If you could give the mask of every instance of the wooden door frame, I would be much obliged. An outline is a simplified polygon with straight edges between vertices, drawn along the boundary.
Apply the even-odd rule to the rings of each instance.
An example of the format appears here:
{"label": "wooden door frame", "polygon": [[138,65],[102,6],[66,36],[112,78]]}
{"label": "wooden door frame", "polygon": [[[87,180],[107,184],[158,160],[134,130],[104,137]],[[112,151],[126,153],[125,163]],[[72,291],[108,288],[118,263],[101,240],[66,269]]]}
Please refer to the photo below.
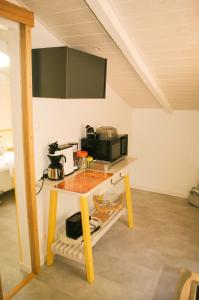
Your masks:
{"label": "wooden door frame", "polygon": [[0,275],[0,300],[3,300],[3,293],[1,279],[1,273]]}
{"label": "wooden door frame", "polygon": [[24,161],[25,184],[27,207],[30,246],[31,262],[32,272],[36,274],[40,271],[40,263],[39,242],[38,233],[37,210],[36,202],[35,183],[34,156],[32,109],[32,73],[31,44],[31,29],[34,25],[34,13],[26,9],[13,4],[4,0],[0,0],[0,17],[1,17],[20,23],[20,34],[21,64],[22,104],[22,115],[23,137]]}

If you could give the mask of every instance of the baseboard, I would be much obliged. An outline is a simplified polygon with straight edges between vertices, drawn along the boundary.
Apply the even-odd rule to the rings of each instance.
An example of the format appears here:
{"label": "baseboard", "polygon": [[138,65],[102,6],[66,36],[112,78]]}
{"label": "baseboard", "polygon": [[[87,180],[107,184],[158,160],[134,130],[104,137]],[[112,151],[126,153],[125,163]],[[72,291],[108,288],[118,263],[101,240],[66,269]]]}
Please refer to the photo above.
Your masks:
{"label": "baseboard", "polygon": [[27,273],[31,273],[32,271],[32,270],[31,266],[26,264],[22,262],[19,262],[20,268],[21,270]]}
{"label": "baseboard", "polygon": [[188,198],[188,195],[190,194],[186,193],[176,192],[174,191],[166,190],[155,188],[151,188],[146,186],[138,185],[131,185],[132,188],[136,189],[145,190],[143,191],[148,191],[156,193],[164,194],[178,197],[183,198]]}

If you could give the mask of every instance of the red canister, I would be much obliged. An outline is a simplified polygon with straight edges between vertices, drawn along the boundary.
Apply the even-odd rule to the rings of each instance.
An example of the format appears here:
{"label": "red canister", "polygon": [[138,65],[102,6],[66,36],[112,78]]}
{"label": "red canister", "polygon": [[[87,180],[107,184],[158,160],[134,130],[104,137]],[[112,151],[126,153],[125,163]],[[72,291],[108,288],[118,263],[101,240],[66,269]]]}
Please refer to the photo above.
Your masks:
{"label": "red canister", "polygon": [[79,150],[81,151],[77,151],[78,165],[79,169],[86,169],[88,165],[87,164],[87,160],[88,152],[86,151]]}

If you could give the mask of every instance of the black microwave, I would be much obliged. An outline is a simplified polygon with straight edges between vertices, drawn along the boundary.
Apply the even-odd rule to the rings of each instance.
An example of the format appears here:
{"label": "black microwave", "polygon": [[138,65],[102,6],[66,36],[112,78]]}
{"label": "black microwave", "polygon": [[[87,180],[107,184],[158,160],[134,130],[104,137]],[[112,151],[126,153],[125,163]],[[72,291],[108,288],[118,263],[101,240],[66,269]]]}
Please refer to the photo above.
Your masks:
{"label": "black microwave", "polygon": [[107,161],[114,162],[123,158],[128,154],[128,135],[126,134],[124,135],[119,135],[116,137],[110,139],[86,138],[82,138],[81,141],[81,149],[87,151],[88,151],[89,155],[93,157],[94,159]]}

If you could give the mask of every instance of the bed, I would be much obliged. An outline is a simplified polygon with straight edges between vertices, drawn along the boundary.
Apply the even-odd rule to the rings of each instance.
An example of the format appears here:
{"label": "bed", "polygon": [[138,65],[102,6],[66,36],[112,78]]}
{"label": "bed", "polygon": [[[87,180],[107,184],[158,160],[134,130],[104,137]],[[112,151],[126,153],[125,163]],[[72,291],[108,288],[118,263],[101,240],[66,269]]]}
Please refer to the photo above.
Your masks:
{"label": "bed", "polygon": [[13,178],[14,174],[13,175],[14,163],[14,152],[10,151],[6,151],[0,155],[0,193],[2,193],[10,190],[14,188],[14,182]]}
{"label": "bed", "polygon": [[10,190],[14,188],[14,182],[13,178],[14,176],[13,172],[14,168],[14,152],[9,150],[13,148],[12,135],[12,130],[10,129],[3,129],[5,130],[0,130],[0,194],[1,194]]}

